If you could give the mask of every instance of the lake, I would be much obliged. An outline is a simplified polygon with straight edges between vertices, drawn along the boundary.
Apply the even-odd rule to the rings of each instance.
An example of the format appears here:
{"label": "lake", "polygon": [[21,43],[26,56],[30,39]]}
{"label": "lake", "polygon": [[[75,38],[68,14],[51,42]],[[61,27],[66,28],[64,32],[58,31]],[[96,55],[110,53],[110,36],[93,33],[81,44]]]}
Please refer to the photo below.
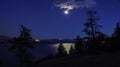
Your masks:
{"label": "lake", "polygon": [[[55,44],[37,44],[36,43],[35,48],[31,49],[30,50],[34,57],[34,60],[38,60],[42,58],[43,58],[49,54],[54,54],[55,55],[56,54],[58,49],[59,43]],[[5,66],[6,64],[9,65],[9,64],[12,65],[10,64],[16,65],[14,64],[19,63],[19,59],[16,57],[14,52],[11,52],[7,49],[11,46],[3,45],[1,46],[0,47],[0,60],[2,60]],[[74,47],[74,43],[63,43],[63,45],[68,53],[69,53],[69,51],[72,44]],[[14,62],[16,63],[13,63]]]}
{"label": "lake", "polygon": [[[32,48],[32,52],[36,57],[37,58],[41,58],[47,56],[49,54],[54,54],[55,55],[57,53],[58,49],[59,43],[55,44],[37,44],[33,50]],[[74,45],[74,43],[63,43],[63,45],[65,48],[67,52],[68,54],[69,52],[71,45],[75,46]]]}

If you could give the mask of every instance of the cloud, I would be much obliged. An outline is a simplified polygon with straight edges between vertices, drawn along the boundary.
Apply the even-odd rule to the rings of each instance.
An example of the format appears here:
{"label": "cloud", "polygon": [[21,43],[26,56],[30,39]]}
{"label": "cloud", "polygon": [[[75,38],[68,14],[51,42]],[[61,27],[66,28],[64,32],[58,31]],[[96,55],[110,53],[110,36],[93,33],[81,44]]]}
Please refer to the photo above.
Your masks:
{"label": "cloud", "polygon": [[57,0],[54,4],[55,7],[59,7],[60,9],[69,10],[67,11],[79,8],[87,8],[95,6],[96,2],[92,0],[86,0],[82,1],[68,0]]}

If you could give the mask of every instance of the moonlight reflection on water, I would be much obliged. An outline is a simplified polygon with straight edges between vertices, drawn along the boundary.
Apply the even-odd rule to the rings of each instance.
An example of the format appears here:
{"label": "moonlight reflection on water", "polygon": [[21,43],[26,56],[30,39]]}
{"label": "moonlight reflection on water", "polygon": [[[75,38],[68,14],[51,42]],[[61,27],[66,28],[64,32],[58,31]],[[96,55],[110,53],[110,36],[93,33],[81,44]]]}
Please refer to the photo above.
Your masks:
{"label": "moonlight reflection on water", "polygon": [[[72,44],[74,48],[74,43],[63,43],[63,45],[65,48],[68,54],[71,46]],[[52,47],[54,47],[56,49],[55,53],[56,51],[57,53],[57,49],[60,43],[56,44],[53,44]]]}

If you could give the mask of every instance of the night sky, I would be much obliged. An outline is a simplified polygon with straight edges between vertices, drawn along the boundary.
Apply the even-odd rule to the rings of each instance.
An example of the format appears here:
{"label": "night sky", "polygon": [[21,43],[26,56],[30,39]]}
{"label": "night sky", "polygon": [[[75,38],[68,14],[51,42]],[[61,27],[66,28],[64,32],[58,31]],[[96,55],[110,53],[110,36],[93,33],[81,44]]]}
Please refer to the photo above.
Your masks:
{"label": "night sky", "polygon": [[[59,7],[55,7],[55,6],[53,3],[57,0],[0,0],[0,35],[4,35],[8,36],[13,37],[19,36],[19,25],[22,24],[26,26],[28,28],[32,30],[32,32],[31,33],[34,38],[47,39],[62,38],[67,39],[71,39],[76,38],[77,35],[79,35],[82,37],[84,37],[84,33],[81,31],[85,28],[84,27],[83,23],[86,22],[87,17],[86,12],[91,9],[97,11],[97,16],[100,17],[100,20],[98,20],[98,23],[103,26],[101,29],[102,32],[108,35],[111,35],[115,27],[115,24],[120,21],[120,0],[92,0],[96,2],[95,6],[87,8],[76,8],[72,10],[69,11],[71,12],[67,15],[66,15],[63,13],[64,9],[60,9]],[[84,1],[82,0],[75,0],[78,1]]]}

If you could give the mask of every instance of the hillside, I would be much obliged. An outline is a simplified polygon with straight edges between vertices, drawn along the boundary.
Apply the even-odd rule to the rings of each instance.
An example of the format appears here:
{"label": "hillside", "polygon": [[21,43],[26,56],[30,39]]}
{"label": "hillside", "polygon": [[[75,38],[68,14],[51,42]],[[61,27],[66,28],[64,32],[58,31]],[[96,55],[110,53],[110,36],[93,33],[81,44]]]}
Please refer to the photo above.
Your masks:
{"label": "hillside", "polygon": [[107,54],[101,55],[90,55],[89,56],[87,55],[74,56],[76,55],[72,56],[74,55],[65,57],[62,58],[54,59],[46,61],[43,62],[38,64],[38,67],[120,67],[120,52],[116,52],[118,53]]}

